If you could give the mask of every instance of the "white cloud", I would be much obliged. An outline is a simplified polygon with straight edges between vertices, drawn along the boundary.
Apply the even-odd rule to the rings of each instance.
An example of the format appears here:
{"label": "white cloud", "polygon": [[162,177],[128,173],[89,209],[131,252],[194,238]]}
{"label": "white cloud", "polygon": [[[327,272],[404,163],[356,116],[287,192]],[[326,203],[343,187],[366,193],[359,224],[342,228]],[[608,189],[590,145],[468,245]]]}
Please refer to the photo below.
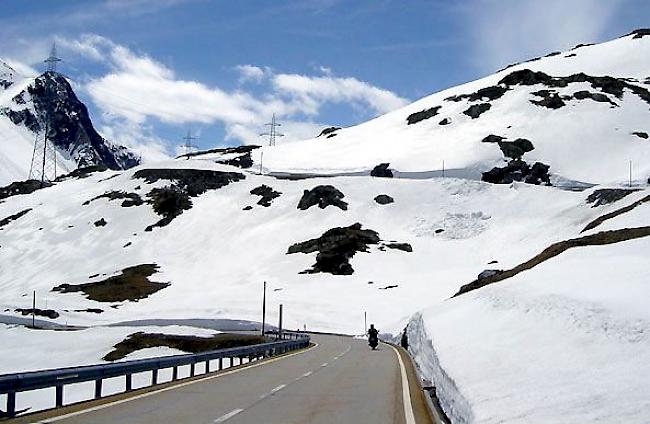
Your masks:
{"label": "white cloud", "polygon": [[507,64],[524,60],[556,50],[561,50],[569,48],[580,42],[596,42],[601,40],[605,30],[621,4],[621,0],[543,0],[479,0],[466,3],[463,8],[467,28],[474,42],[477,66],[486,72],[492,72]]}
{"label": "white cloud", "polygon": [[124,119],[115,118],[110,119],[98,128],[98,132],[105,138],[115,144],[124,146],[140,154],[141,158],[143,162],[153,162],[162,161],[170,158],[168,151],[169,142],[158,137],[154,134],[151,126],[147,125],[140,125]]}
{"label": "white cloud", "polygon": [[238,65],[234,68],[240,74],[239,83],[241,84],[250,81],[256,82],[260,82],[265,76],[265,70],[260,67],[246,64],[247,65]]}

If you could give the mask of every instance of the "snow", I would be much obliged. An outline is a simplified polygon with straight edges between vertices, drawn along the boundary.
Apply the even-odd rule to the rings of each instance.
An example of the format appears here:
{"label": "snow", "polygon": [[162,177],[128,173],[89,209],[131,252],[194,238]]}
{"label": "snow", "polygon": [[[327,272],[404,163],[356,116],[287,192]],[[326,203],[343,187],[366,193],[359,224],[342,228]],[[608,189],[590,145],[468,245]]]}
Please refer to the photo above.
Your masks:
{"label": "snow", "polygon": [[[577,57],[566,58],[566,53],[517,66],[477,81],[444,91],[359,126],[339,130],[337,136],[253,150],[254,165],[249,171],[214,163],[233,154],[206,155],[151,164],[151,168],[177,168],[240,172],[247,178],[191,199],[193,205],[165,227],[143,230],[160,219],[149,204],[126,208],[105,198],[83,203],[111,190],[138,194],[145,200],[152,188],[170,184],[163,179],[151,185],[132,176],[145,165],[128,171],[95,173],[84,179],[71,179],[27,195],[10,197],[0,204],[0,219],[30,208],[30,212],[0,229],[0,312],[16,316],[15,308],[31,308],[31,291],[37,292],[37,307],[54,309],[62,315],[53,322],[90,327],[76,332],[32,331],[22,327],[0,325],[0,373],[99,362],[117,341],[142,328],[106,326],[124,321],[193,318],[261,320],[262,282],[267,281],[267,322],[276,322],[278,304],[284,304],[284,327],[362,334],[364,311],[380,331],[398,334],[408,322],[410,347],[424,376],[434,382],[443,408],[454,422],[647,422],[650,373],[647,251],[650,240],[646,238],[609,245],[573,248],[507,280],[452,298],[461,286],[474,280],[484,269],[509,269],[530,259],[553,243],[607,230],[647,226],[650,203],[643,204],[581,235],[587,223],[649,195],[650,145],[629,132],[648,131],[648,104],[627,91],[617,108],[590,100],[572,101],[557,111],[530,104],[531,94],[544,86],[517,86],[492,103],[492,108],[475,120],[461,114],[471,103],[443,101],[450,95],[469,93],[494,84],[515,69],[542,70],[557,77],[579,72],[645,79],[650,39],[625,38],[572,51]],[[488,134],[529,138],[536,147],[523,158],[550,164],[554,180],[570,186],[582,182],[617,188],[627,185],[628,160],[634,160],[634,185],[641,190],[609,205],[594,207],[585,200],[598,186],[580,191],[518,183],[495,185],[479,181],[482,172],[505,162],[497,144],[480,142]],[[292,244],[315,238],[332,228],[356,224],[377,231],[382,240],[411,244],[412,253],[372,246],[350,259],[353,275],[300,274],[314,264],[317,254],[286,254]],[[143,300],[105,303],[88,300],[83,294],[51,292],[56,285],[96,282],[131,266],[150,263],[160,266],[150,280],[171,284]],[[327,184],[343,192],[349,209],[313,207],[305,211],[296,208],[305,190]],[[250,191],[263,183],[282,193],[269,207],[260,206]],[[407,126],[408,114],[442,104],[439,116]],[[370,178],[369,171],[380,162],[390,162],[396,178]],[[140,351],[126,359],[177,353],[166,348]],[[292,180],[273,177],[290,171],[318,177]],[[166,327],[155,331],[195,334],[204,329]],[[568,95],[591,86],[573,83],[557,92]],[[393,197],[396,202],[380,206],[373,199],[381,193]],[[88,308],[102,308],[104,313],[66,312]],[[23,128],[6,126],[20,139]],[[437,125],[445,117],[453,118],[450,126]],[[92,225],[102,217],[108,222],[103,228]],[[258,175],[262,151],[265,175]],[[71,396],[80,396],[86,389],[71,389]],[[117,391],[123,381],[108,384]]]}

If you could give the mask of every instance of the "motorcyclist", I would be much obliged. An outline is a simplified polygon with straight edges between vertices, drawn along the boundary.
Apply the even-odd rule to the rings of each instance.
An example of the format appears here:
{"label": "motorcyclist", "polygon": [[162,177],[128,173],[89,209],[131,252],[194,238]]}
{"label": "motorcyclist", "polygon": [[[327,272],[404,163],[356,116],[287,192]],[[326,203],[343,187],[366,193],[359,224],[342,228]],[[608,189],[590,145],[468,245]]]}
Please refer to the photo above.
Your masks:
{"label": "motorcyclist", "polygon": [[379,332],[378,331],[374,326],[374,324],[371,324],[369,330],[368,329],[369,342],[369,346],[371,346],[374,350],[378,343],[378,336]]}

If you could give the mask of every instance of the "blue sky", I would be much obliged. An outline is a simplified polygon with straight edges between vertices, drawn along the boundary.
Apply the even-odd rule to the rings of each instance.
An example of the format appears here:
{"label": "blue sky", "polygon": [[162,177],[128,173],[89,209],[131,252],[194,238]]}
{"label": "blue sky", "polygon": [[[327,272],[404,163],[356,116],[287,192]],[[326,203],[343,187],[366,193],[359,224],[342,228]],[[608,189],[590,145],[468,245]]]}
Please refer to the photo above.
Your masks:
{"label": "blue sky", "polygon": [[510,63],[574,46],[578,43],[606,41],[639,27],[650,26],[650,3],[646,0],[456,0],[355,0],[251,1],[201,0],[109,0],[79,1],[5,0],[0,13],[0,55],[24,74],[43,71],[41,63],[53,41],[57,42],[60,56],[65,60],[59,70],[70,77],[80,97],[88,104],[95,126],[110,139],[140,150],[148,160],[173,153],[188,128],[201,137],[196,142],[202,148],[231,144],[262,142],[257,136],[274,111],[284,124],[285,142],[317,135],[319,129],[328,125],[347,126],[357,124],[436,91],[484,76]]}

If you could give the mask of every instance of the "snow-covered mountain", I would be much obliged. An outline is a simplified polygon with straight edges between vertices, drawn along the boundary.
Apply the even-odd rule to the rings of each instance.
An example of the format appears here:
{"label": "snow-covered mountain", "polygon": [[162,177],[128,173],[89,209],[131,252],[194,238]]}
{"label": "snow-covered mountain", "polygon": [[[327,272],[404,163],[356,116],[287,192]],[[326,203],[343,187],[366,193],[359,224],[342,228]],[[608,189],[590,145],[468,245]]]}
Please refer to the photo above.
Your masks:
{"label": "snow-covered mountain", "polygon": [[99,165],[116,170],[127,169],[140,163],[137,156],[123,147],[112,144],[100,136],[94,128],[88,114],[86,106],[78,99],[68,81],[59,73],[47,72],[35,78],[22,78],[10,67],[2,61],[0,68],[0,160],[3,164],[0,174],[0,184],[27,179],[36,137],[43,137],[47,129],[49,141],[56,147],[57,161],[60,169],[65,173],[80,167]]}
{"label": "snow-covered mountain", "polygon": [[[648,252],[650,248],[649,123],[650,31],[642,30],[604,44],[583,47],[514,66],[486,78],[440,92],[362,125],[328,132],[314,139],[274,147],[217,149],[122,171],[79,173],[44,189],[20,184],[0,190],[0,300],[1,320],[16,319],[31,307],[31,291],[36,290],[40,319],[88,328],[64,332],[32,331],[20,325],[0,325],[0,372],[97,362],[120,340],[137,329],[102,326],[141,319],[221,318],[259,320],[262,281],[268,281],[270,310],[283,302],[287,327],[362,333],[364,310],[380,330],[398,335],[405,327],[420,369],[435,384],[441,405],[453,422],[646,422],[650,412],[650,328]],[[18,396],[19,407],[29,405],[30,398]],[[157,332],[179,332],[179,328],[158,328]],[[631,188],[628,161],[633,160]],[[153,348],[140,355],[162,352]]]}

